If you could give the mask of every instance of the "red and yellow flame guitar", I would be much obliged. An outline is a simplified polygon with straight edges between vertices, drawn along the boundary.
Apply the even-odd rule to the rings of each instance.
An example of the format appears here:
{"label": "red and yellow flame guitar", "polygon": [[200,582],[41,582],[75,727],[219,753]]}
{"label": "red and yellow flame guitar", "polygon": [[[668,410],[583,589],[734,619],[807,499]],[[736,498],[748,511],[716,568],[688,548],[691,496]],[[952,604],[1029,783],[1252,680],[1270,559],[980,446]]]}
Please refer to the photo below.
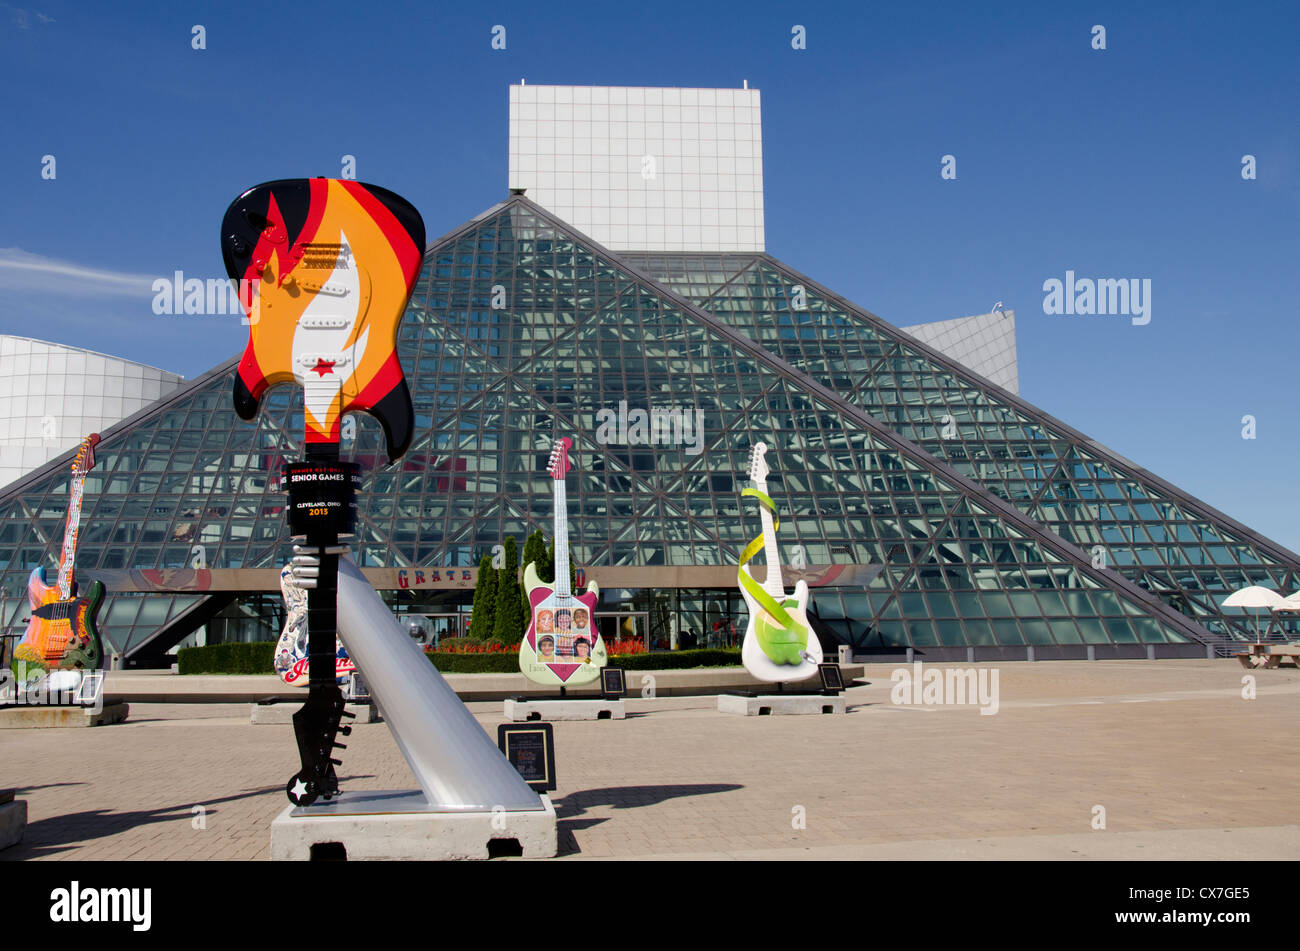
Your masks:
{"label": "red and yellow flame guitar", "polygon": [[387,189],[354,181],[318,178],[275,181],[251,188],[232,203],[223,222],[223,255],[229,276],[239,282],[250,325],[250,339],[238,369],[234,387],[235,409],[243,419],[255,419],[263,394],[276,384],[296,382],[304,388],[305,436],[310,456],[313,446],[337,447],[342,415],[361,410],[376,418],[384,429],[390,461],[404,454],[413,436],[412,402],[396,352],[397,329],[422,263],[424,224],[414,207]]}
{"label": "red and yellow flame guitar", "polygon": [[26,681],[52,670],[96,670],[102,662],[102,645],[96,627],[96,617],[106,590],[98,580],[91,585],[88,597],[77,597],[74,576],[74,565],[85,477],[95,464],[94,449],[100,437],[93,433],[83,441],[72,465],[72,479],[58,579],[54,586],[47,583],[45,566],[36,566],[29,579],[28,596],[32,614],[25,634],[15,649],[12,665],[20,680]]}
{"label": "red and yellow flame guitar", "polygon": [[589,683],[597,679],[607,662],[606,647],[598,632],[594,615],[599,593],[597,584],[593,579],[582,594],[572,594],[570,588],[569,554],[565,481],[570,466],[568,455],[571,439],[563,438],[556,444],[549,461],[548,472],[554,480],[555,580],[550,585],[540,580],[535,563],[530,562],[524,570],[524,584],[531,611],[530,623],[519,649],[519,664],[522,673],[534,682],[550,685],[571,686]]}

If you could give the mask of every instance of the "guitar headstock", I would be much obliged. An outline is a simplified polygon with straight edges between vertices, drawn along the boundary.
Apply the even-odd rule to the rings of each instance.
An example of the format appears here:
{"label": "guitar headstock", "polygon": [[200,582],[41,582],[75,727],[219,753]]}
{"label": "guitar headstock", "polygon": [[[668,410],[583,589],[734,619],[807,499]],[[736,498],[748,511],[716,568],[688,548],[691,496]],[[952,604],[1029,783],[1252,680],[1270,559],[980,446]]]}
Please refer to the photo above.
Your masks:
{"label": "guitar headstock", "polygon": [[547,470],[554,480],[563,481],[571,467],[568,457],[568,450],[572,446],[572,442],[569,438],[565,437],[557,441],[551,453]]}
{"label": "guitar headstock", "polygon": [[100,439],[99,433],[92,433],[83,440],[73,461],[71,471],[76,475],[84,475],[94,468],[95,462],[94,450]]}
{"label": "guitar headstock", "polygon": [[753,447],[749,472],[750,479],[755,483],[764,483],[770,470],[764,459],[767,449],[766,443],[758,442]]}

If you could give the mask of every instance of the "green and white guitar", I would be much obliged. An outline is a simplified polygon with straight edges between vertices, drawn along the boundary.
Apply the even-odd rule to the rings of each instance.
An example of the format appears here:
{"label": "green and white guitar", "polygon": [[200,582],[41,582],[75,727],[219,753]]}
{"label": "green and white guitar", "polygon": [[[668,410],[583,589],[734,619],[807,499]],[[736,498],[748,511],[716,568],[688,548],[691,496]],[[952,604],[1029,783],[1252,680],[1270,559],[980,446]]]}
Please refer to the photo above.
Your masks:
{"label": "green and white guitar", "polygon": [[[749,610],[749,619],[742,647],[742,662],[752,676],[766,682],[786,682],[802,680],[815,675],[823,658],[822,647],[807,618],[809,591],[806,580],[797,581],[793,595],[785,593],[776,538],[779,521],[774,519],[775,504],[767,493],[766,479],[770,471],[765,461],[766,444],[759,442],[753,448],[749,475],[754,487],[744,489],[742,495],[756,498],[760,505],[762,535],[752,540],[742,552],[738,569],[738,583]],[[764,549],[767,566],[766,581],[760,585],[753,577],[748,562],[760,549]]]}

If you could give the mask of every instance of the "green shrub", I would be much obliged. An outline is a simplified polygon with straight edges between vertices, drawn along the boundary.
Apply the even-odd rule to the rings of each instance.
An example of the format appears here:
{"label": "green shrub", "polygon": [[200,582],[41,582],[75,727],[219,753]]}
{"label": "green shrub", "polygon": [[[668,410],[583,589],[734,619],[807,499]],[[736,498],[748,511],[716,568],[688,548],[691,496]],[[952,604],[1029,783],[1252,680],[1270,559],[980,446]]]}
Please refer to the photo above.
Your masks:
{"label": "green shrub", "polygon": [[[628,670],[651,670],[738,666],[741,662],[739,649],[702,649],[684,651],[647,653],[628,655],[611,655],[608,665]],[[433,651],[425,653],[439,671],[445,673],[515,673],[519,671],[517,653],[477,653],[468,654]]]}
{"label": "green shrub", "polygon": [[737,649],[697,649],[689,650],[644,653],[625,655],[611,655],[608,665],[630,670],[655,670],[737,666],[741,664],[741,651]]}
{"label": "green shrub", "polygon": [[275,642],[250,642],[246,643],[229,643],[183,648],[177,654],[178,671],[181,674],[274,674],[273,662]]}
{"label": "green shrub", "polygon": [[[487,636],[491,634],[494,625],[497,584],[497,572],[492,563],[492,556],[485,554],[480,560],[470,620],[470,631],[477,636]],[[483,620],[481,627],[473,627],[475,619]]]}
{"label": "green shrub", "polygon": [[[497,576],[497,583],[495,615],[491,636],[501,641],[521,640],[524,632],[524,624],[522,587],[519,580],[518,549],[517,543],[513,536],[506,536],[504,546],[504,563]],[[486,631],[476,629],[479,634],[486,635]]]}
{"label": "green shrub", "polygon": [[425,653],[439,671],[445,673],[519,673],[518,656],[514,653],[456,653],[437,651]]}

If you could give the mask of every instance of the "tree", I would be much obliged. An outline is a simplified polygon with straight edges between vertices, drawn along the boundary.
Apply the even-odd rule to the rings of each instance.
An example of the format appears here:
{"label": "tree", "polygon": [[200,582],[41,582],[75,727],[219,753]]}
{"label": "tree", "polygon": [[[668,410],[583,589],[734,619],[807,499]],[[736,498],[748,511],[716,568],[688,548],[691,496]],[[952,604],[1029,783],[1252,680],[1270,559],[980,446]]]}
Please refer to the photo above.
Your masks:
{"label": "tree", "polygon": [[493,567],[491,555],[485,554],[480,561],[474,594],[470,628],[471,635],[488,640],[493,632],[495,623],[497,584],[498,586],[497,570]]}
{"label": "tree", "polygon": [[517,541],[511,536],[507,536],[504,545],[504,564],[497,576],[495,619],[492,634],[493,639],[516,646],[522,639],[524,630],[520,591],[518,552]]}
{"label": "tree", "polygon": [[[527,537],[522,558],[522,565],[526,567],[529,563],[535,563],[540,577],[543,581],[550,576],[546,574],[546,548],[544,539],[541,531],[537,530]],[[521,591],[521,600],[522,616],[526,624],[531,616],[531,608],[526,591]]]}

